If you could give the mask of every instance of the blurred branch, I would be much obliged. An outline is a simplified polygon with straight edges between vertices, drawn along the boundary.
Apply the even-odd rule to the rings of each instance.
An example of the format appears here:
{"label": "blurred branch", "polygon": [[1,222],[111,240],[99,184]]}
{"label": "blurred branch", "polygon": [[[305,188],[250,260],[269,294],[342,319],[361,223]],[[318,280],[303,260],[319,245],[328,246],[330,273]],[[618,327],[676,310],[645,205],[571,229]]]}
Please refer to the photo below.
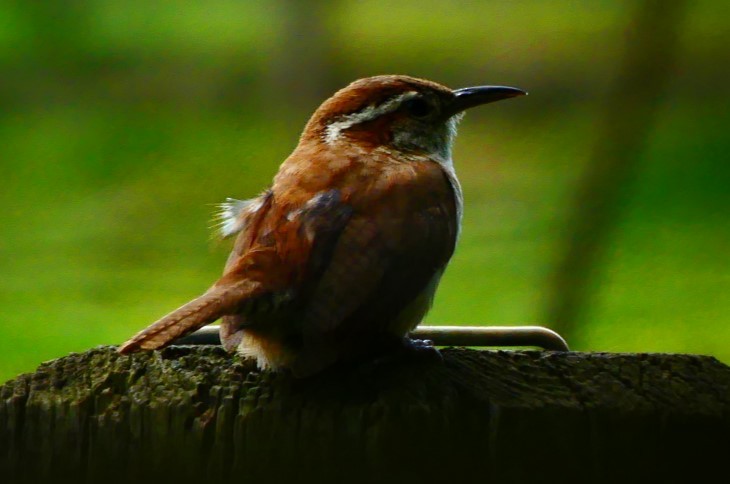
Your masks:
{"label": "blurred branch", "polygon": [[566,239],[551,281],[545,317],[546,324],[570,339],[586,312],[597,273],[600,269],[605,249],[620,218],[622,206],[630,190],[632,180],[653,125],[656,112],[672,75],[672,68],[677,57],[678,41],[686,8],[686,0],[667,2],[657,0],[645,0],[638,5],[633,18],[626,32],[625,54],[618,75],[606,100],[606,104],[591,158],[579,184],[569,218]]}
{"label": "blurred branch", "polygon": [[336,52],[333,33],[329,23],[331,14],[339,5],[339,1],[332,0],[325,2],[314,0],[279,0],[276,4],[279,8],[279,18],[282,23],[281,36],[277,43],[279,47],[275,55],[271,59],[268,74],[265,78],[268,93],[276,97],[278,103],[295,111],[311,112],[317,106],[310,103],[327,97],[336,85],[333,79],[336,63]]}

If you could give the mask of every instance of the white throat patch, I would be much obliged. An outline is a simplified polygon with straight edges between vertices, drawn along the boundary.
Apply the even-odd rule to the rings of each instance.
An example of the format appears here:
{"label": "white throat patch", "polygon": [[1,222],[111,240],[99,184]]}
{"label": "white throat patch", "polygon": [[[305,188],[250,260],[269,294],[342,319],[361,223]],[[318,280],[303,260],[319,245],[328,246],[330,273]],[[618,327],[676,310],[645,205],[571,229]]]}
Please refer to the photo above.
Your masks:
{"label": "white throat patch", "polygon": [[379,105],[370,105],[360,111],[343,116],[334,121],[327,126],[324,136],[324,141],[329,144],[333,143],[339,139],[343,131],[350,128],[355,125],[372,120],[387,113],[394,111],[400,106],[403,101],[417,96],[419,94],[413,90],[394,97]]}

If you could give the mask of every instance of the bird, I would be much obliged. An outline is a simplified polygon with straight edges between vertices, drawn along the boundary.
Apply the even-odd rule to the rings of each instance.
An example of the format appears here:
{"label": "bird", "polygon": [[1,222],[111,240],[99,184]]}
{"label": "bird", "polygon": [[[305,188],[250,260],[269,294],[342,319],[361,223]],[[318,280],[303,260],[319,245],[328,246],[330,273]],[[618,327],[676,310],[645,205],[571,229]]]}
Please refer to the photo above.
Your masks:
{"label": "bird", "polygon": [[121,354],[158,349],[222,317],[220,336],[224,349],[255,359],[260,369],[288,370],[300,378],[313,375],[336,364],[399,348],[429,349],[429,342],[411,340],[408,335],[430,310],[438,284],[455,249],[462,228],[463,196],[452,158],[452,144],[465,109],[528,93],[519,88],[493,85],[452,89],[432,81],[404,75],[381,75],[355,80],[323,102],[307,122],[293,153],[282,163],[269,188],[249,200],[228,199],[220,208],[220,236],[236,238],[222,275],[206,292],[145,328],[118,348]]}

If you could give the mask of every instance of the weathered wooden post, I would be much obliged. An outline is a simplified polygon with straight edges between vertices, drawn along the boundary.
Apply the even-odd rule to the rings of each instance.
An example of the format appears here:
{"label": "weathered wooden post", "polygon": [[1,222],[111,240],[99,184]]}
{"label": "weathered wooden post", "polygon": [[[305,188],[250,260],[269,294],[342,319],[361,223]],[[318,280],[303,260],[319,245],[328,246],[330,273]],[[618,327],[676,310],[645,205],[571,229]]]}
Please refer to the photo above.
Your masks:
{"label": "weathered wooden post", "polygon": [[257,372],[249,362],[231,357],[215,346],[173,346],[162,351],[121,356],[108,346],[45,363],[34,373],[22,375],[0,387],[0,482],[14,482],[460,482],[472,477],[484,482],[709,482],[709,476],[726,474],[723,461],[730,453],[730,368],[710,357],[686,355],[571,353],[567,352],[443,350],[443,362],[399,359],[353,368],[340,368],[307,380],[296,380],[287,375]]}

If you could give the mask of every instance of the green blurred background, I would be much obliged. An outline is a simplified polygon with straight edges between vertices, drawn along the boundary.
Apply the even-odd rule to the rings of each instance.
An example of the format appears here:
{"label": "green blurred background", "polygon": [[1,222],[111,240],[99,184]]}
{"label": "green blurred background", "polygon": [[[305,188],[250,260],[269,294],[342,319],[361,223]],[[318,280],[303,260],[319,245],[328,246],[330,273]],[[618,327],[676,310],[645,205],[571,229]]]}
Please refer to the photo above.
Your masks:
{"label": "green blurred background", "polygon": [[101,344],[117,343],[202,291],[220,274],[229,245],[210,241],[210,206],[228,197],[245,198],[262,191],[293,146],[308,116],[326,96],[356,78],[383,73],[402,73],[428,78],[456,87],[489,83],[520,86],[531,95],[472,111],[462,123],[454,154],[466,198],[463,236],[427,321],[433,324],[495,325],[542,324],[564,330],[574,350],[693,352],[711,354],[730,363],[730,135],[730,88],[728,62],[730,3],[724,0],[691,2],[682,16],[674,66],[629,184],[618,188],[622,199],[589,279],[591,285],[574,326],[548,320],[554,270],[564,256],[574,196],[600,137],[607,98],[628,48],[635,1],[367,1],[300,2],[79,0],[36,2],[0,1],[0,381],[32,369],[42,361]]}

